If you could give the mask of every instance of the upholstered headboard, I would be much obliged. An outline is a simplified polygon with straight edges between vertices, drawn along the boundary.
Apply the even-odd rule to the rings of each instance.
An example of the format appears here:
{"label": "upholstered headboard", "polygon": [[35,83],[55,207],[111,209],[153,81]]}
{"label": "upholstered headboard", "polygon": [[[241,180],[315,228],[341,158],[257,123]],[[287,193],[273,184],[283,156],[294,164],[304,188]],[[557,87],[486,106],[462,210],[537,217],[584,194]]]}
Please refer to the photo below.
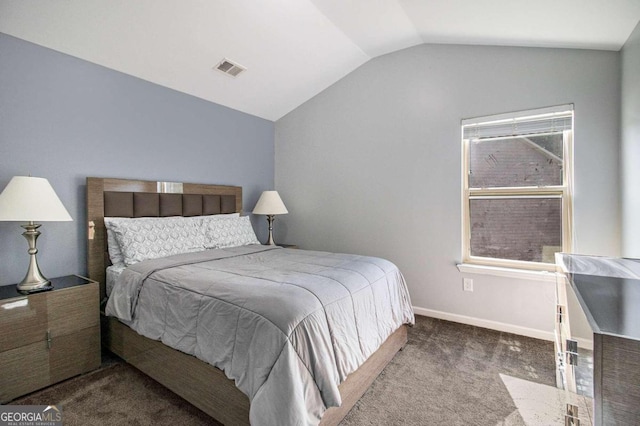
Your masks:
{"label": "upholstered headboard", "polygon": [[87,266],[89,278],[99,282],[101,291],[101,300],[106,294],[105,283],[106,277],[105,268],[109,265],[104,217],[152,217],[209,215],[227,213],[242,212],[242,187],[230,186],[149,181],[87,177],[88,258],[87,256]]}

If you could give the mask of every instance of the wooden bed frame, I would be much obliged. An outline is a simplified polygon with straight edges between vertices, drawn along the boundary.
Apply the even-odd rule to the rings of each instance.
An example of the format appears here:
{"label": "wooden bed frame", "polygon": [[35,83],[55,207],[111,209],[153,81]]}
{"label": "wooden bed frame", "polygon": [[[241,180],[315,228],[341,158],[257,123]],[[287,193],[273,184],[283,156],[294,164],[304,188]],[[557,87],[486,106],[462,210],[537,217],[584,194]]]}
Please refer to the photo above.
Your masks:
{"label": "wooden bed frame", "polygon": [[[225,425],[249,425],[249,400],[222,371],[192,356],[140,335],[114,318],[102,315],[102,340],[105,347],[129,363]],[[106,230],[104,226],[105,208],[105,192],[137,192],[158,194],[167,193],[200,194],[227,196],[235,196],[235,212],[242,212],[242,188],[235,186],[192,184],[179,184],[162,182],[88,177],[87,182],[88,260],[88,276],[100,284],[101,299],[106,296],[106,267],[108,263]],[[407,326],[403,325],[391,335],[375,353],[357,370],[348,376],[339,387],[343,405],[328,409],[322,418],[321,425],[337,425],[346,415],[395,355],[407,343]]]}

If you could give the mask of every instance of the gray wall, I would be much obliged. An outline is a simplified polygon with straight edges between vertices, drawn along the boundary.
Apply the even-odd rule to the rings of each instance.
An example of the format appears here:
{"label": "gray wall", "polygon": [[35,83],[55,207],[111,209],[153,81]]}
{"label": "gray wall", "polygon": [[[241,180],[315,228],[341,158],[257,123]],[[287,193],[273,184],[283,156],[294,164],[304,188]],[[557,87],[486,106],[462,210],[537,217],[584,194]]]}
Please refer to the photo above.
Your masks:
{"label": "gray wall", "polygon": [[421,45],[374,59],[276,122],[276,185],[290,213],[276,220],[276,233],[280,241],[299,244],[304,248],[375,255],[387,258],[398,264],[406,277],[414,306],[441,312],[547,332],[553,329],[554,283],[479,275],[474,276],[475,291],[462,292],[462,275],[454,265],[461,260],[461,142],[460,119],[569,103],[575,103],[575,252],[619,256],[621,247],[618,172],[619,159],[620,61],[618,52],[529,48],[438,45]]}
{"label": "gray wall", "polygon": [[[273,188],[274,127],[273,123],[131,77],[0,33],[0,190],[15,174],[47,177],[75,221],[64,223],[44,223],[38,244],[40,265],[44,274],[51,277],[85,272],[86,245],[85,178],[91,176],[241,185],[244,190],[244,210],[251,211],[262,190]],[[11,284],[23,278],[28,263],[27,246],[17,222],[0,222],[0,284]],[[266,239],[266,228],[261,217],[256,228],[259,238]]]}
{"label": "gray wall", "polygon": [[622,163],[622,203],[623,225],[623,256],[640,258],[640,24],[638,24],[622,50],[622,118],[621,122],[622,134],[621,159]]}

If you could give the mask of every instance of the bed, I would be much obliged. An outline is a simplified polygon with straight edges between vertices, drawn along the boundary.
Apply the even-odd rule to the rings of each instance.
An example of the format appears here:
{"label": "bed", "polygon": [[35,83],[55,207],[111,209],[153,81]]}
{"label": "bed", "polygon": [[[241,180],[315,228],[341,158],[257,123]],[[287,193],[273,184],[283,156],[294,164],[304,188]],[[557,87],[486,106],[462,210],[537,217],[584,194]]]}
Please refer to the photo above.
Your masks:
{"label": "bed", "polygon": [[[113,287],[102,322],[103,344],[111,351],[224,424],[277,424],[338,424],[407,340],[406,325],[414,321],[403,279],[395,266],[382,259],[263,246],[252,244],[229,248],[219,244],[206,250],[180,252],[132,263],[119,272],[118,284]],[[215,223],[215,231],[223,216],[242,212],[242,188],[233,186],[186,184],[87,177],[88,261],[89,277],[101,283],[101,297],[107,299],[107,268],[110,264],[104,218],[130,218],[159,217],[182,222]],[[233,318],[233,325],[216,326],[223,318]],[[393,283],[382,288],[382,281]]]}

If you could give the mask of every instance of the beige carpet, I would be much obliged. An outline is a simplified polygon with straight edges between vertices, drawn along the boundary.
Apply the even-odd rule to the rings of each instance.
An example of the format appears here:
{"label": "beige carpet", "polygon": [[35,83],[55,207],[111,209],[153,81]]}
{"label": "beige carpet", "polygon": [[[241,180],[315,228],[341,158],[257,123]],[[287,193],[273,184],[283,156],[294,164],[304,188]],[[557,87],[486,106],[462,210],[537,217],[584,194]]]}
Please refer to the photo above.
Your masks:
{"label": "beige carpet", "polygon": [[552,386],[555,382],[553,343],[425,317],[418,317],[416,325],[410,332],[408,345],[396,356],[344,420],[344,425],[489,425],[521,425],[525,424],[500,375],[502,374]]}
{"label": "beige carpet", "polygon": [[[541,385],[545,389],[553,386],[555,379],[552,343],[504,333],[418,316],[416,327],[410,328],[408,345],[391,362],[344,420],[343,425],[458,425],[519,426],[528,424],[522,416],[529,391],[532,402],[540,392],[522,385]],[[13,404],[62,405],[65,425],[214,425],[218,423],[182,399],[128,365],[117,361],[99,370],[62,383],[19,399]],[[527,392],[512,395],[514,383]]]}
{"label": "beige carpet", "polygon": [[12,404],[31,405],[56,405],[62,408],[64,426],[110,426],[183,425],[220,425],[209,416],[134,368],[121,362],[117,362],[91,373],[72,379],[19,399]]}

